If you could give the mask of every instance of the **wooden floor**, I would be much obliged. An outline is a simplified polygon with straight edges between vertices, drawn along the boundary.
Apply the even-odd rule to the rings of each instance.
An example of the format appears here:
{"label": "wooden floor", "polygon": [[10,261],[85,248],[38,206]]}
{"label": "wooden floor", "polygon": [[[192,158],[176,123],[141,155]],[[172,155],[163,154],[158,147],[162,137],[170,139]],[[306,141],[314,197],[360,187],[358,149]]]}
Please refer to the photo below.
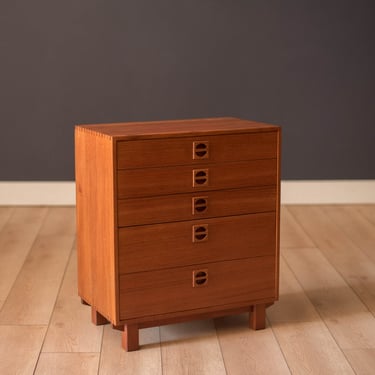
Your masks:
{"label": "wooden floor", "polygon": [[90,322],[90,308],[81,304],[77,294],[75,235],[75,213],[72,207],[16,207],[0,207],[0,374],[79,374],[190,375],[253,374],[375,374],[375,205],[360,206],[287,206],[282,208],[281,239],[281,270],[280,301],[267,310],[267,329],[258,332],[247,329],[247,316],[241,315],[213,320],[199,321],[140,330],[141,351],[125,353],[120,346],[120,333],[109,326],[95,327]]}

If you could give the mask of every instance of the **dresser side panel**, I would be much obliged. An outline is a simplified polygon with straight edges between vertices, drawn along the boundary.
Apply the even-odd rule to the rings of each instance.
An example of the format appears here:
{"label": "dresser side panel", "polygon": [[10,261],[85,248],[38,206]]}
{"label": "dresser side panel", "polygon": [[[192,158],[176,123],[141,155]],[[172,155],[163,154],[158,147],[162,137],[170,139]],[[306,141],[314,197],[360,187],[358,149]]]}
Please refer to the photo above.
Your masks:
{"label": "dresser side panel", "polygon": [[115,192],[114,153],[113,140],[109,137],[86,131],[80,127],[76,127],[75,135],[76,149],[76,184],[77,218],[78,282],[79,295],[95,309],[112,322],[117,323],[117,313],[116,294],[117,282],[116,229],[117,225],[115,214]]}
{"label": "dresser side panel", "polygon": [[279,297],[279,279],[280,257],[280,215],[281,193],[281,138],[282,140],[281,133],[281,128],[278,128],[277,133],[277,182],[276,205],[276,231],[275,229],[276,235],[276,252],[275,283],[275,291],[276,301]]}

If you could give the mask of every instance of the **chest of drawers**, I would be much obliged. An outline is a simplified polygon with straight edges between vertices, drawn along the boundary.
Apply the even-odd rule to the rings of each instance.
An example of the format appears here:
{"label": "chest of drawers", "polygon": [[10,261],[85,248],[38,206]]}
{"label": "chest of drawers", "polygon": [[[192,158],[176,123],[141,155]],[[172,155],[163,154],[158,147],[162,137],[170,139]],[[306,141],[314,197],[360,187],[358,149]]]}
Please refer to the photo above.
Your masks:
{"label": "chest of drawers", "polygon": [[115,328],[123,330],[123,347],[127,350],[138,350],[138,332],[140,328],[193,319],[213,317],[249,311],[251,328],[258,329],[265,328],[265,308],[278,299],[280,163],[280,127],[234,118],[214,118],[175,121],[86,125],[77,126],[75,132],[78,272],[78,292],[83,302],[91,305],[93,322],[97,324],[112,323]]}

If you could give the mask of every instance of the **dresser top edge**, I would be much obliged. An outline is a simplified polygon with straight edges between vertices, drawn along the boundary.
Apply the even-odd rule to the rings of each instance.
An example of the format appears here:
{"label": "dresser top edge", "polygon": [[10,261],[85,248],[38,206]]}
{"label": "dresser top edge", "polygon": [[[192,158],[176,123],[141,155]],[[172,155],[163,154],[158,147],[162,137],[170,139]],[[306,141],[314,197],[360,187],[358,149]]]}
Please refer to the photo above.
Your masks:
{"label": "dresser top edge", "polygon": [[102,124],[84,124],[76,125],[76,130],[93,133],[99,136],[103,136],[115,140],[131,140],[140,139],[165,138],[188,137],[196,135],[206,135],[261,132],[278,131],[281,126],[254,121],[228,117],[222,117],[220,118],[202,118],[178,120],[155,121],[141,122],[108,123]]}

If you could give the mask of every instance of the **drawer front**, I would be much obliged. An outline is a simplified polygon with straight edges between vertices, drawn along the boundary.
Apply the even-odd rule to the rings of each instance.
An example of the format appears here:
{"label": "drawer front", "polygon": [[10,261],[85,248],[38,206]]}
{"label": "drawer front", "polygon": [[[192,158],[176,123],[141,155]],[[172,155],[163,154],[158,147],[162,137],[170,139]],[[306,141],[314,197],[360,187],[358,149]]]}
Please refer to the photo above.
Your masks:
{"label": "drawer front", "polygon": [[276,185],[277,181],[277,159],[260,160],[218,164],[210,165],[206,164],[199,167],[189,166],[157,168],[138,169],[122,170],[118,171],[118,198],[120,199],[133,197],[166,195],[178,193],[197,192],[203,191],[256,186]]}
{"label": "drawer front", "polygon": [[259,187],[236,189],[221,191],[212,191],[204,193],[197,193],[181,194],[141,198],[134,198],[119,200],[117,205],[118,213],[118,224],[120,227],[127,226],[159,223],[199,219],[206,218],[272,211],[276,209],[276,186],[265,186]]}
{"label": "drawer front", "polygon": [[251,305],[252,301],[275,298],[276,294],[275,285],[275,257],[271,256],[212,263],[148,272],[143,272],[120,276],[120,320],[163,314],[174,312],[192,310],[217,305],[219,310],[222,305],[238,304]]}
{"label": "drawer front", "polygon": [[119,232],[119,252],[118,256],[119,268],[119,274],[130,273],[195,264],[268,255],[276,255],[276,216],[274,212],[235,216],[192,221],[121,228]]}
{"label": "drawer front", "polygon": [[277,146],[277,132],[264,132],[262,133],[249,133],[232,135],[200,136],[185,138],[162,139],[131,141],[121,141],[117,143],[117,168],[120,169],[180,165],[184,165],[220,162],[276,158]]}

